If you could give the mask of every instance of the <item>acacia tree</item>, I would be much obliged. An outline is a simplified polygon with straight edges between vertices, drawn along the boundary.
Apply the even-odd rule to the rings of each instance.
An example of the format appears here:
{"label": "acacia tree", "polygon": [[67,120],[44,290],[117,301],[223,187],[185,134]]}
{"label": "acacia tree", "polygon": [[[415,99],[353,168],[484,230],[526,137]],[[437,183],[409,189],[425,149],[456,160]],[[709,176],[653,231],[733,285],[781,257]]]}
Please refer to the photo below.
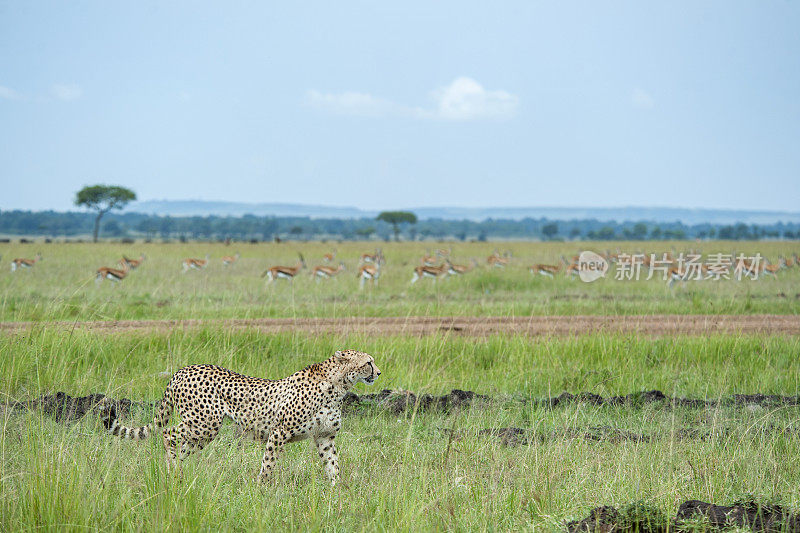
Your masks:
{"label": "acacia tree", "polygon": [[397,211],[384,211],[378,215],[377,220],[386,222],[392,225],[396,241],[399,241],[399,231],[400,233],[399,225],[403,223],[414,224],[417,222],[417,217],[413,212]]}
{"label": "acacia tree", "polygon": [[77,192],[75,200],[75,205],[89,208],[97,212],[97,216],[95,220],[93,237],[95,243],[98,239],[100,221],[104,214],[113,209],[122,209],[127,203],[136,199],[136,194],[132,190],[119,186],[97,185],[87,186]]}

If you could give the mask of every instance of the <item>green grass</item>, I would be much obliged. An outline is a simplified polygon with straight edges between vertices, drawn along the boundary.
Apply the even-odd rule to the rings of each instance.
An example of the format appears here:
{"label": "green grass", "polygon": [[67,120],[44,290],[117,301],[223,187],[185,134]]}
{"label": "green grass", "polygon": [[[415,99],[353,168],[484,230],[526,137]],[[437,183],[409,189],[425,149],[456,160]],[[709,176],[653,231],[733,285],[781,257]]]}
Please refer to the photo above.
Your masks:
{"label": "green grass", "polygon": [[[105,434],[92,417],[65,426],[38,412],[1,412],[0,530],[214,530],[296,529],[311,530],[553,530],[599,506],[641,501],[669,516],[687,498],[727,504],[747,493],[800,508],[800,408],[761,408],[665,409],[653,405],[617,407],[576,404],[550,409],[523,400],[586,391],[606,396],[658,389],[671,396],[719,398],[741,393],[800,394],[800,338],[793,336],[731,335],[644,338],[601,334],[563,338],[500,335],[479,339],[448,335],[379,337],[294,334],[267,335],[251,330],[214,326],[172,331],[102,333],[48,327],[51,320],[392,316],[431,315],[478,316],[677,313],[796,314],[800,309],[800,267],[779,272],[778,279],[689,283],[668,289],[663,281],[618,282],[608,279],[592,283],[530,276],[526,268],[530,263],[554,263],[585,248],[579,243],[505,243],[499,248],[513,250],[512,264],[504,270],[481,267],[463,277],[409,285],[412,270],[427,247],[420,243],[383,244],[388,263],[378,286],[359,291],[355,275],[358,256],[375,245],[303,243],[225,246],[214,244],[106,244],[0,245],[0,321],[24,320],[41,322],[28,331],[0,336],[0,394],[4,400],[23,400],[59,390],[75,395],[99,392],[146,402],[159,399],[167,382],[159,375],[192,363],[210,362],[252,375],[281,378],[346,346],[372,353],[383,373],[375,388],[356,387],[361,393],[388,387],[438,395],[456,387],[501,398],[489,407],[444,413],[409,411],[398,416],[370,407],[346,417],[339,440],[343,485],[331,490],[307,442],[288,446],[270,483],[254,484],[262,450],[254,443],[237,441],[228,425],[209,448],[185,461],[182,481],[166,474],[160,438],[141,443],[124,442]],[[300,250],[311,267],[334,246],[349,269],[336,281],[316,284],[306,273],[292,284],[278,282],[268,288],[259,276],[271,264],[293,264]],[[599,243],[587,248],[656,252],[690,249],[731,252],[731,243]],[[149,259],[118,286],[94,285],[94,270],[143,251]],[[774,260],[798,251],[797,243],[736,243],[737,252],[760,253]],[[648,441],[593,441],[573,437],[598,426],[647,436]],[[527,445],[509,447],[480,431],[505,426],[522,427],[532,439]],[[482,266],[496,244],[452,244],[454,261],[467,264],[474,256]],[[33,256],[39,250],[45,258],[31,271],[8,273],[9,259]],[[180,274],[182,257],[212,257],[207,270]],[[223,269],[218,258],[239,251],[243,257],[233,268]],[[145,423],[152,414],[145,409],[133,413],[133,423]]]}
{"label": "green grass", "polygon": [[[454,262],[468,264],[471,258],[478,260],[479,268],[462,277],[447,279],[434,284],[428,278],[411,286],[412,271],[426,251],[426,243],[383,243],[387,263],[378,286],[359,291],[356,275],[360,253],[373,251],[373,243],[295,243],[222,246],[218,244],[84,244],[0,245],[5,267],[0,271],[0,321],[217,318],[449,315],[495,316],[555,314],[745,314],[762,313],[797,314],[800,310],[800,267],[780,271],[776,280],[771,277],[756,281],[707,281],[679,284],[670,289],[659,278],[648,281],[615,281],[611,270],[609,278],[588,284],[558,275],[555,280],[529,274],[527,267],[534,263],[557,263],[561,254],[570,257],[586,248],[601,251],[607,248],[654,253],[696,249],[706,254],[714,252],[760,254],[774,260],[799,251],[800,246],[793,242],[717,243],[515,243],[501,243],[500,249],[514,252],[510,267],[490,270],[484,263],[497,244],[475,243],[451,244]],[[99,266],[114,266],[123,253],[133,257],[145,252],[149,259],[115,288],[107,281],[96,287],[93,274]],[[260,275],[269,265],[296,263],[298,251],[304,253],[309,267],[291,285],[281,280],[268,287]],[[315,283],[309,276],[310,268],[321,263],[321,256],[335,248],[348,269],[336,280]],[[40,250],[45,258],[30,271],[8,272],[9,258],[32,257]],[[186,257],[204,257],[207,252],[212,257],[208,269],[181,274],[181,260]],[[241,252],[243,258],[231,268],[222,267],[220,256]]]}
{"label": "green grass", "polygon": [[[725,504],[748,492],[800,508],[800,428],[798,408],[662,409],[650,404],[642,407],[602,407],[578,404],[552,409],[516,401],[503,401],[491,407],[444,413],[407,412],[397,416],[371,408],[346,417],[339,441],[343,485],[331,490],[307,442],[288,446],[272,479],[262,486],[254,482],[262,452],[253,441],[237,442],[229,425],[209,448],[185,461],[182,481],[166,474],[160,438],[134,444],[107,436],[91,417],[66,427],[37,412],[1,415],[0,530],[215,530],[291,529],[339,531],[448,529],[477,530],[559,529],[565,520],[584,517],[592,506],[642,501],[672,515],[681,501],[694,498]],[[786,336],[726,336],[641,339],[634,336],[600,335],[558,339],[500,336],[477,340],[441,335],[420,338],[398,337],[275,335],[219,329],[106,335],[41,327],[21,335],[0,337],[1,393],[8,399],[26,399],[59,389],[75,395],[98,391],[148,402],[159,398],[166,383],[158,374],[193,362],[213,362],[252,375],[280,377],[327,356],[334,348],[355,347],[372,353],[383,373],[376,387],[357,386],[358,393],[385,387],[441,394],[455,387],[515,399],[584,391],[608,395],[658,388],[671,395],[715,398],[755,392],[795,395],[800,393],[800,366],[796,362],[800,339]],[[651,436],[648,442],[591,441],[565,436],[598,425]],[[510,448],[479,431],[502,426],[518,426],[542,437],[526,445]],[[151,414],[143,410],[134,414],[134,423],[144,423]],[[686,428],[705,438],[681,438]],[[450,441],[448,429],[460,437]]]}
{"label": "green grass", "polygon": [[537,338],[503,335],[480,339],[443,335],[412,337],[339,336],[295,334],[266,335],[253,330],[199,329],[157,333],[97,334],[83,330],[66,331],[42,326],[24,334],[0,336],[0,357],[3,377],[0,392],[14,398],[44,391],[102,392],[155,399],[165,386],[156,375],[160,372],[172,372],[187,364],[212,363],[264,377],[285,376],[340,349],[351,347],[373,353],[385,375],[381,377],[381,387],[409,389],[415,392],[444,393],[455,387],[487,394],[520,394],[524,396],[549,396],[565,391],[588,391],[605,395],[625,394],[639,390],[659,389],[668,394],[708,397],[753,392],[796,395],[800,389],[800,367],[797,363],[800,339],[793,336],[736,336],[639,338],[633,335],[591,335],[566,338]]}

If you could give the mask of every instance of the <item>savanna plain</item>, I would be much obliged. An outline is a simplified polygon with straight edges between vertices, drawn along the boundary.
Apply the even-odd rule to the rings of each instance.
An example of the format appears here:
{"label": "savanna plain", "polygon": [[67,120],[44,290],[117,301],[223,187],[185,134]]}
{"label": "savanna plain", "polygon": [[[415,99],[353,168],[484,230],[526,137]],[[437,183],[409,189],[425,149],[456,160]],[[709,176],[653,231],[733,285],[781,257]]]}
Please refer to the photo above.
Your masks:
{"label": "savanna plain", "polygon": [[[606,278],[588,284],[558,271],[553,278],[529,273],[535,263],[557,264],[583,250],[680,254],[684,251],[760,254],[775,263],[800,251],[798,242],[745,243],[695,242],[641,243],[380,243],[385,260],[378,282],[358,286],[359,255],[376,251],[373,243],[291,243],[273,244],[0,244],[3,268],[0,272],[0,422],[2,426],[0,489],[0,529],[9,531],[302,529],[340,531],[405,530],[561,530],[596,507],[607,505],[648,514],[656,521],[675,514],[681,502],[694,499],[721,504],[753,500],[800,512],[800,338],[789,332],[714,332],[702,335],[598,331],[582,334],[534,336],[500,331],[475,337],[444,328],[427,334],[287,331],[272,333],[227,324],[234,319],[385,317],[529,317],[590,315],[605,316],[674,315],[796,317],[800,308],[800,267],[793,265],[757,279],[666,282],[657,273],[651,280],[615,281],[613,264]],[[270,481],[256,482],[262,451],[254,441],[241,439],[230,423],[207,448],[184,461],[181,473],[167,473],[160,436],[143,442],[122,441],[107,434],[91,408],[82,417],[68,416],[40,398],[61,391],[75,397],[96,393],[133,401],[125,424],[147,424],[172,372],[190,363],[214,363],[245,374],[273,378],[283,377],[346,347],[370,352],[383,373],[374,386],[358,385],[347,407],[338,443],[343,483],[331,488],[309,443],[288,444]],[[476,265],[464,274],[409,283],[422,255],[435,255],[434,248],[446,249],[453,264]],[[98,266],[116,267],[122,255],[146,260],[117,283],[94,280]],[[297,264],[300,253],[308,266],[291,281],[267,282],[261,275],[269,266]],[[108,320],[163,320],[163,327],[135,330],[78,326]],[[336,278],[317,281],[309,275],[325,253],[337,254],[330,265],[345,264]],[[33,256],[39,251],[43,259],[27,270],[9,272],[10,259]],[[181,260],[209,255],[207,267],[182,273]],[[496,250],[510,260],[504,268],[487,267],[487,257]],[[683,529],[709,530],[713,524],[700,518],[683,522]],[[220,257],[239,253],[238,260],[224,267]],[[175,321],[202,319],[189,326]]]}

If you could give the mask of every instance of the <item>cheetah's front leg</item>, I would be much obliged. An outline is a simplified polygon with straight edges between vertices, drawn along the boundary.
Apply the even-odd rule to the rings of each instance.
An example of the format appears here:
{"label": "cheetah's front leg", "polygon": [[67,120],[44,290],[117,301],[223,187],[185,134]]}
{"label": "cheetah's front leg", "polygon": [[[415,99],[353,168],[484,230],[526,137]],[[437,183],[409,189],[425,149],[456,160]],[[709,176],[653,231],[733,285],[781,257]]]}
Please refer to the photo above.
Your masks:
{"label": "cheetah's front leg", "polygon": [[323,463],[324,472],[334,486],[339,480],[339,475],[338,458],[333,436],[319,436],[314,439],[319,456]]}

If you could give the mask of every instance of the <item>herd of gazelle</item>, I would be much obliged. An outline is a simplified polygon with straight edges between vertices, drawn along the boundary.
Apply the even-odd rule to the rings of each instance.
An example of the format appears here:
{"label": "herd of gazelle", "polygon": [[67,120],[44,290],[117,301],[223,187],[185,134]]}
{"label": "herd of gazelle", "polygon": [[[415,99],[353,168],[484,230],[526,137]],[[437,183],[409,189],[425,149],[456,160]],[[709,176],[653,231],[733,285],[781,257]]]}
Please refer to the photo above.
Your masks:
{"label": "herd of gazelle", "polygon": [[[380,276],[381,268],[385,261],[381,250],[379,249],[373,254],[366,253],[361,256],[357,276],[360,281],[360,286],[362,289],[367,281],[375,283]],[[267,277],[267,284],[279,279],[292,281],[306,265],[303,255],[298,253],[299,261],[293,266],[273,266],[264,271],[261,277]],[[341,261],[337,267],[323,265],[315,266],[311,271],[311,277],[318,282],[322,279],[332,279],[345,270],[345,264]],[[330,263],[336,258],[336,250],[331,253],[326,254],[322,257],[323,262]]]}
{"label": "herd of gazelle", "polygon": [[120,269],[109,267],[100,267],[96,272],[95,282],[99,283],[106,279],[116,283],[124,279],[131,270],[135,270],[144,262],[146,258],[144,254],[141,254],[139,259],[131,259],[124,255],[122,257],[118,262],[122,268]]}
{"label": "herd of gazelle", "polygon": [[[770,274],[776,277],[779,270],[800,265],[800,259],[796,253],[789,260],[780,255],[778,263],[770,263],[768,259],[762,257],[760,262],[756,263],[751,259],[737,261],[738,253],[732,252],[729,256],[732,262],[725,268],[719,268],[715,270],[706,263],[700,263],[695,267],[690,267],[686,261],[681,262],[671,253],[662,254],[659,258],[656,254],[638,254],[638,259],[634,259],[632,255],[606,252],[600,255],[610,264],[618,263],[622,264],[629,263],[633,265],[635,260],[645,269],[656,266],[652,259],[656,256],[657,267],[665,272],[670,287],[677,281],[684,282],[694,276],[700,276],[701,279],[710,275],[719,274],[741,276],[753,278],[763,274]],[[562,255],[558,264],[534,264],[529,267],[529,272],[552,278],[563,270],[567,277],[580,274],[579,256],[573,256],[570,261]],[[698,252],[690,252],[687,256],[701,257]]]}
{"label": "herd of gazelle", "polygon": [[[450,249],[437,249],[432,252],[428,250],[421,258],[420,265],[413,267],[412,284],[424,278],[438,279],[466,274],[478,266],[477,260],[472,259],[469,264],[454,264],[450,259]],[[757,264],[750,260],[734,261],[724,273],[753,278],[768,274],[777,277],[778,271],[800,265],[800,259],[796,253],[790,258],[779,257],[778,263],[771,263],[765,257]],[[685,282],[691,275],[708,275],[712,269],[705,263],[700,263],[693,272],[687,265],[676,260],[674,254],[667,253],[658,258],[659,268],[664,269],[670,286],[677,281]],[[373,253],[365,253],[360,256],[357,274],[362,289],[368,281],[375,285],[381,274],[381,269],[386,261],[380,248]],[[579,255],[568,259],[563,254],[557,264],[534,264],[528,267],[531,274],[553,278],[562,272],[568,277],[579,274]],[[96,279],[98,283],[106,279],[116,283],[123,280],[129,273],[142,265],[146,258],[142,253],[137,260],[123,255],[118,262],[121,268],[101,267],[96,270]],[[267,277],[267,284],[279,279],[292,280],[307,266],[301,253],[295,266],[272,266],[263,272],[262,277]],[[341,260],[337,266],[323,265],[315,266],[311,271],[311,277],[318,281],[335,278],[347,268]],[[486,264],[492,268],[504,268],[511,262],[512,256],[510,250],[501,254],[497,250],[487,257]],[[193,270],[203,270],[209,265],[210,257],[207,253],[204,259],[187,258],[182,261],[183,273]],[[38,252],[33,259],[15,258],[11,263],[11,272],[23,269],[30,269],[43,258]],[[600,256],[611,264],[633,262],[632,256],[620,253],[606,252]],[[224,267],[228,267],[240,260],[240,253],[229,256],[223,256],[221,260]],[[652,259],[650,254],[640,254],[638,260],[643,268],[650,268]],[[323,263],[332,263],[336,257],[336,250],[322,256]],[[736,258],[737,254],[733,252],[729,257]]]}
{"label": "herd of gazelle", "polygon": [[[413,268],[412,284],[423,278],[431,278],[435,281],[442,278],[466,274],[478,266],[477,260],[473,259],[467,265],[451,263],[449,249],[438,249],[432,252],[429,250],[421,257],[420,264]],[[376,283],[380,275],[382,266],[386,261],[380,248],[373,253],[365,253],[360,256],[359,266],[357,274],[362,289],[367,282]],[[557,274],[563,271],[567,277],[579,274],[579,256],[573,256],[569,261],[562,255],[559,264],[534,264],[527,268],[531,273],[553,278]],[[778,270],[800,264],[800,260],[795,253],[792,259],[779,258],[779,264],[772,264],[765,260],[757,266],[745,262],[737,267],[744,275],[752,277],[760,273],[767,273],[775,275]],[[299,262],[293,266],[273,266],[263,272],[262,277],[268,277],[268,284],[278,279],[292,280],[306,266],[303,256],[299,253]],[[337,267],[322,265],[314,267],[311,272],[311,277],[317,280],[334,278],[346,268],[341,261]],[[668,268],[668,277],[671,286],[674,281],[686,281],[688,271],[672,258],[671,253],[664,256],[671,264]],[[503,268],[510,264],[512,257],[511,251],[500,252],[496,251],[487,257],[487,266],[494,268]],[[184,260],[184,272],[190,268],[202,269],[208,262],[208,255],[205,260],[191,259]],[[602,256],[610,263],[624,262],[623,254],[606,252]],[[324,263],[331,263],[336,257],[336,250],[321,257]],[[237,253],[235,257],[224,257],[223,261],[226,266],[239,258]],[[645,254],[641,264],[645,267],[650,267],[650,256]],[[701,265],[701,271],[707,274],[707,266]]]}
{"label": "herd of gazelle", "polygon": [[[414,267],[413,276],[411,280],[412,284],[423,278],[431,278],[435,281],[439,279],[452,275],[456,276],[465,274],[471,271],[477,266],[477,262],[473,258],[468,265],[455,264],[450,261],[450,249],[437,249],[432,255],[429,251],[421,259],[419,266]],[[490,258],[498,254],[494,253]]]}

